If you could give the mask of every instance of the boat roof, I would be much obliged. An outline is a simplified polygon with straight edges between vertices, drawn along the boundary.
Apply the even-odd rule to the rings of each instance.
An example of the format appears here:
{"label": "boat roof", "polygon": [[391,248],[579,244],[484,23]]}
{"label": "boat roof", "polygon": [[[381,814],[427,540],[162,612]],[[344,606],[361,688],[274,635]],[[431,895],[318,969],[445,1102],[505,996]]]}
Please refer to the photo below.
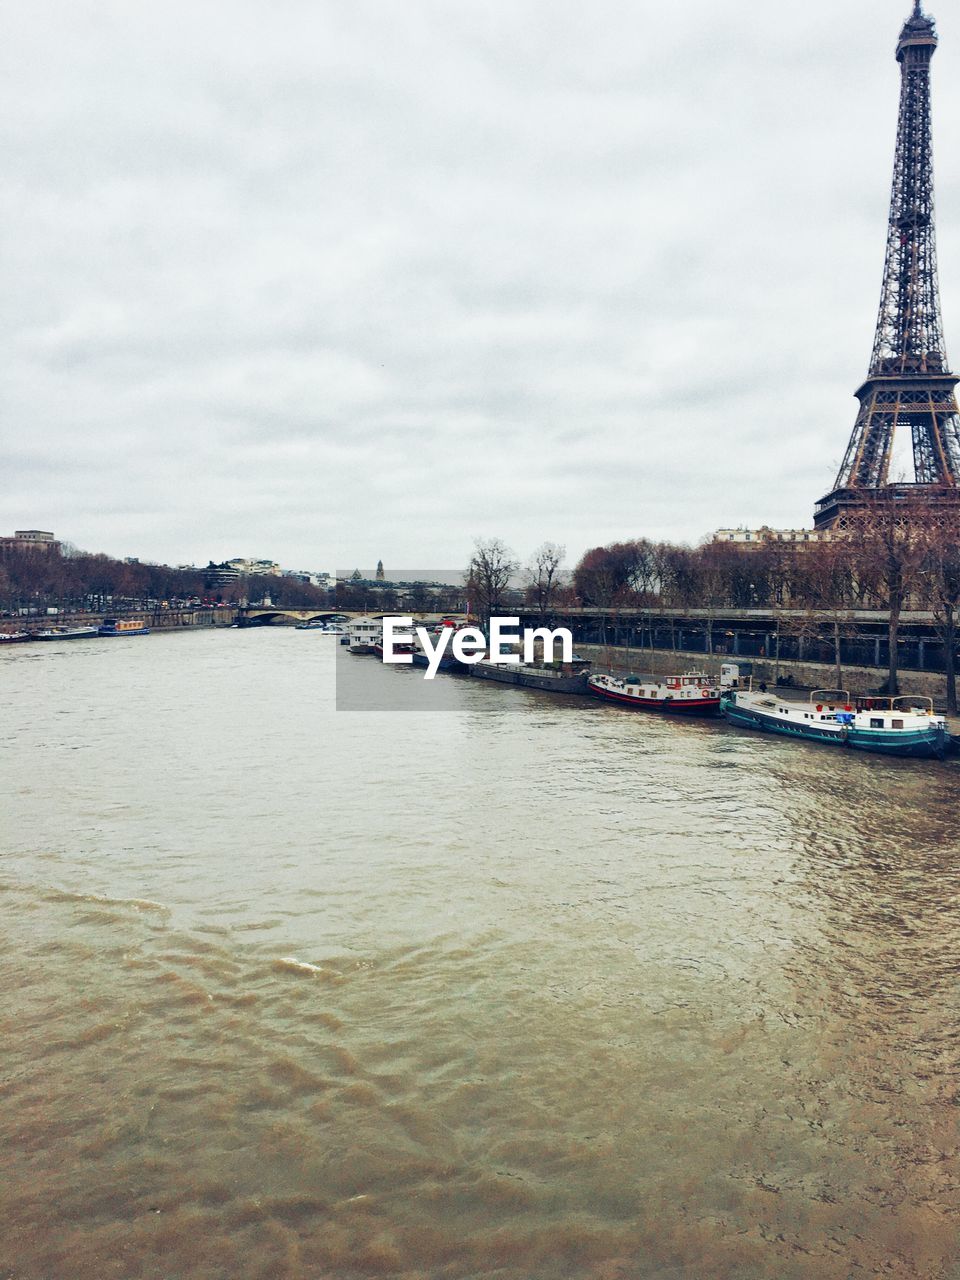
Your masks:
{"label": "boat roof", "polygon": [[932,699],[926,695],[916,694],[894,696],[884,695],[860,695],[857,699],[857,706],[863,709],[882,710],[906,710],[919,705],[925,709],[932,709],[933,705]]}
{"label": "boat roof", "polygon": [[809,702],[841,702],[848,703],[852,700],[849,691],[837,689],[813,689],[809,696]]}

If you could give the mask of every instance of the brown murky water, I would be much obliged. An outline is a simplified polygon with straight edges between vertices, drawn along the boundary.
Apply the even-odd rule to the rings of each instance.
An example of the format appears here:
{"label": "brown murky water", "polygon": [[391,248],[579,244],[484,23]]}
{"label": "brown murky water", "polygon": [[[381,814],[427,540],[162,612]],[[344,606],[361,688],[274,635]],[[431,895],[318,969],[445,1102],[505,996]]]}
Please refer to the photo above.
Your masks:
{"label": "brown murky water", "polygon": [[[959,1275],[960,857],[956,828],[960,770],[950,765],[889,761],[743,734],[720,724],[678,724],[470,680],[440,678],[430,695],[448,714],[334,713],[331,640],[313,633],[232,631],[23,648],[0,655],[3,805],[0,820],[0,1276],[24,1280],[221,1277],[775,1278]],[[356,680],[410,697],[412,674],[353,657]]]}

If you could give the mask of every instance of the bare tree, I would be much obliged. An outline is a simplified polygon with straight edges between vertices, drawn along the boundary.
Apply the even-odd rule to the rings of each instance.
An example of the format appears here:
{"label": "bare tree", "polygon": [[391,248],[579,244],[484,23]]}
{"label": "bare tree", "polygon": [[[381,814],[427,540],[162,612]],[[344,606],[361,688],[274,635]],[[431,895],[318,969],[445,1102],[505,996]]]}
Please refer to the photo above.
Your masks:
{"label": "bare tree", "polygon": [[614,616],[615,633],[619,631],[619,608],[632,594],[630,583],[630,571],[631,557],[624,544],[610,544],[609,546],[592,548],[583,555],[574,572],[575,587],[584,604],[595,606],[599,612],[601,631],[601,643],[607,645],[607,625],[609,611],[616,608],[617,612]]}
{"label": "bare tree", "polygon": [[845,536],[837,536],[814,543],[798,553],[792,587],[796,603],[807,607],[808,613],[799,619],[798,637],[822,640],[822,622],[829,623],[832,642],[836,689],[843,688],[841,641],[849,631],[848,615],[854,595],[855,542]]}
{"label": "bare tree", "polygon": [[647,538],[638,538],[626,544],[630,552],[629,569],[629,582],[637,597],[639,605],[649,603],[655,592],[658,579],[658,565],[655,546]]}
{"label": "bare tree", "polygon": [[465,582],[468,589],[472,611],[478,618],[484,630],[488,630],[490,618],[499,612],[502,597],[519,564],[500,539],[476,539],[475,548],[465,575]]}
{"label": "bare tree", "polygon": [[934,612],[935,626],[943,645],[946,680],[946,698],[948,711],[956,713],[958,709],[956,679],[957,617],[960,606],[960,514],[952,511],[930,521],[925,581],[929,600]]}
{"label": "bare tree", "polygon": [[545,620],[555,601],[561,582],[561,568],[566,552],[563,546],[547,541],[538,548],[525,571],[525,580],[531,600],[535,604],[541,622]]}
{"label": "bare tree", "polygon": [[432,602],[431,593],[425,583],[417,581],[412,584],[406,594],[406,601],[413,613],[422,615],[428,611]]}
{"label": "bare tree", "polygon": [[920,586],[929,555],[929,512],[917,505],[901,506],[886,491],[877,491],[875,499],[851,522],[849,532],[854,553],[855,570],[862,589],[872,595],[881,607],[888,611],[888,640],[889,658],[886,691],[893,695],[899,692],[898,665],[899,624],[902,610],[911,593]]}

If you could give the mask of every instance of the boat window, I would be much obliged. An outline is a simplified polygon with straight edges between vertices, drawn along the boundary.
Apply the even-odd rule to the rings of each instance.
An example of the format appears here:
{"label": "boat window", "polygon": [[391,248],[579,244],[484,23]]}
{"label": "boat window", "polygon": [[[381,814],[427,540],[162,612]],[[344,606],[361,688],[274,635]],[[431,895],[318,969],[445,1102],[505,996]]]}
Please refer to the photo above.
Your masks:
{"label": "boat window", "polygon": [[904,729],[904,721],[901,719],[893,719],[891,723],[893,729]]}
{"label": "boat window", "polygon": [[883,728],[884,724],[883,718],[871,717],[870,722],[870,728]]}

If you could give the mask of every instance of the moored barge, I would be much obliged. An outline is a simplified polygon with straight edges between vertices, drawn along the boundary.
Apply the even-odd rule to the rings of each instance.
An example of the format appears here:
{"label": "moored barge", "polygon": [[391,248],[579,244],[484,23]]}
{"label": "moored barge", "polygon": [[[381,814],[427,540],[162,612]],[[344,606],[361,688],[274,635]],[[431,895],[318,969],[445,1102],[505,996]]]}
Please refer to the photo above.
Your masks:
{"label": "moored barge", "polygon": [[728,721],[740,727],[776,733],[795,738],[847,747],[857,750],[914,758],[942,758],[954,748],[945,718],[934,713],[931,699],[916,695],[889,697],[859,697],[852,700],[847,690],[814,690],[806,703],[787,700],[767,691],[729,690],[724,692],[720,708]]}
{"label": "moored barge", "polygon": [[31,637],[35,641],[60,641],[94,637],[100,633],[97,626],[81,626],[72,628],[62,627],[50,628],[34,632]]}
{"label": "moored barge", "polygon": [[495,663],[485,658],[470,666],[470,673],[475,677],[557,693],[574,694],[586,694],[590,692],[588,682],[590,662],[574,655],[571,662]]}
{"label": "moored barge", "polygon": [[100,636],[132,636],[149,634],[150,628],[142,619],[132,618],[106,618],[97,631]]}
{"label": "moored barge", "polygon": [[370,617],[356,619],[350,624],[349,637],[349,652],[358,655],[373,654],[378,641],[382,643],[382,637],[383,629],[382,622]]}
{"label": "moored barge", "polygon": [[630,675],[620,678],[605,674],[598,674],[588,678],[589,690],[602,699],[630,709],[650,711],[668,714],[701,715],[716,715],[720,708],[721,698],[720,692],[706,672],[692,671],[679,675],[666,676],[662,681]]}

